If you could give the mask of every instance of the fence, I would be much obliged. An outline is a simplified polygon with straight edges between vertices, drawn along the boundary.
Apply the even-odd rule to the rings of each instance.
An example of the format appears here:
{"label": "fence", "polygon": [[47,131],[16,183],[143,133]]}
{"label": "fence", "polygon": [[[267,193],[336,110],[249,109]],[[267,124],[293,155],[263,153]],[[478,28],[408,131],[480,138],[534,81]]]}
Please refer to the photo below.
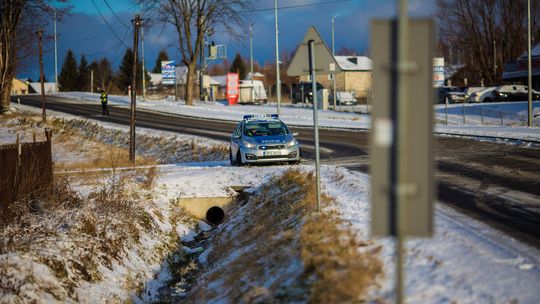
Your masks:
{"label": "fence", "polygon": [[[471,105],[462,104],[461,106],[449,108],[446,104],[444,108],[435,109],[435,116],[440,122],[441,120],[447,125],[457,125],[461,124],[480,125],[498,125],[505,126],[527,125],[527,115],[516,112],[510,112],[499,110],[489,109],[489,106],[479,105],[475,104]],[[533,117],[533,124],[538,125],[540,121],[535,117]]]}
{"label": "fence", "polygon": [[44,196],[51,190],[53,181],[53,169],[51,143],[51,130],[46,129],[45,133],[47,140],[42,142],[36,142],[34,137],[34,142],[28,143],[19,143],[18,135],[16,144],[4,145],[0,145],[0,221],[8,217],[11,212],[9,206],[16,201],[26,199],[32,200]]}

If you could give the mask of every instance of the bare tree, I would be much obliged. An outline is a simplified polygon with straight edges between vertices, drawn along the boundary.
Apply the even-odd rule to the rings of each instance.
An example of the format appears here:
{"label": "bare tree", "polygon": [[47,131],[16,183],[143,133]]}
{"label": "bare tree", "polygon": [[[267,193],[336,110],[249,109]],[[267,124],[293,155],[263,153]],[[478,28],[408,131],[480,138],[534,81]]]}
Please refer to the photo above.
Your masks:
{"label": "bare tree", "polygon": [[[36,29],[45,27],[52,16],[53,8],[48,4],[53,1],[41,0],[0,0],[0,113],[9,109],[10,104],[12,80],[15,76],[19,63],[26,57],[34,54],[35,48],[31,46],[36,42]],[[58,11],[61,15],[66,10],[62,9]],[[66,2],[62,0],[58,2]]]}
{"label": "bare tree", "polygon": [[[439,50],[439,55],[447,58],[452,63],[459,63],[464,65],[462,75],[467,78],[473,83],[478,83],[482,80],[490,84],[500,84],[503,65],[514,60],[526,50],[527,42],[527,0],[438,0]],[[532,21],[533,33],[538,32],[540,13],[539,0],[532,0]]]}
{"label": "bare tree", "polygon": [[243,0],[137,0],[146,7],[146,11],[151,13],[150,19],[155,19],[159,22],[172,25],[176,30],[178,37],[178,44],[182,57],[182,61],[187,67],[185,101],[187,105],[192,105],[194,96],[194,86],[196,73],[197,61],[200,56],[202,43],[205,35],[212,31],[224,30],[232,36],[238,38],[240,35],[243,23],[242,11],[246,10],[249,5],[249,1]]}

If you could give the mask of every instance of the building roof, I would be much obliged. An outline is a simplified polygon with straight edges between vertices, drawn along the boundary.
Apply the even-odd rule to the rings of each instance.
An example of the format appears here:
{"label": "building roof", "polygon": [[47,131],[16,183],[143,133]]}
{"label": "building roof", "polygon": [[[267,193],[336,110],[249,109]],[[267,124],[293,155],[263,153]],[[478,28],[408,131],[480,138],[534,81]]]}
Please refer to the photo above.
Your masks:
{"label": "building roof", "polygon": [[219,76],[210,76],[210,85],[221,86],[226,86],[226,83],[227,75],[221,75]]}
{"label": "building roof", "polygon": [[344,71],[372,71],[372,60],[365,56],[334,56],[340,68]]}
{"label": "building roof", "polygon": [[[531,50],[531,57],[540,57],[540,43],[537,43]],[[517,59],[520,60],[526,60],[527,58],[527,51],[526,51]]]}
{"label": "building roof", "polygon": [[[259,72],[254,72],[254,77],[265,77],[265,75]],[[246,79],[250,79],[251,73],[252,72],[249,72],[246,77]]]}
{"label": "building roof", "polygon": [[[48,94],[52,93],[56,93],[56,89],[55,82],[45,82],[44,85],[45,93]],[[30,82],[29,85],[33,92],[38,93],[36,94],[41,94],[41,83],[39,82]]]}

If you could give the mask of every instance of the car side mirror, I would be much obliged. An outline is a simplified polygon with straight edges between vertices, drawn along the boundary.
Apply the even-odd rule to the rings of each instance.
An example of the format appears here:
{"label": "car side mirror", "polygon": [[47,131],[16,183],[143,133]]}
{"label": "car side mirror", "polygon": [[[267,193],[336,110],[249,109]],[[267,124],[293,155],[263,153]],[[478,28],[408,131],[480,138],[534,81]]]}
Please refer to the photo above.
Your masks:
{"label": "car side mirror", "polygon": [[299,133],[297,132],[295,132],[291,134],[295,137],[298,137],[299,135]]}

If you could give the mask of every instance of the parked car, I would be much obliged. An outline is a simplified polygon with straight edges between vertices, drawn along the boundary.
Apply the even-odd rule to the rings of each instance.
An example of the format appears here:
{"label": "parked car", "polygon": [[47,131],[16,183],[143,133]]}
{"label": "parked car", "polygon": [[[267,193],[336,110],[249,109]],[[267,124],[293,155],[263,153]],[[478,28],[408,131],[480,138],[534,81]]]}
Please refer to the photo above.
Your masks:
{"label": "parked car", "polygon": [[277,114],[269,115],[244,115],[243,119],[236,127],[231,136],[230,149],[230,163],[233,165],[240,165],[252,163],[287,162],[292,164],[300,162],[300,143],[294,138],[299,134],[293,134],[283,122],[279,118]]}
{"label": "parked car", "polygon": [[[358,102],[356,98],[354,97],[353,92],[336,92],[336,98],[337,100],[336,105],[357,105]],[[329,104],[333,105],[333,94],[329,94]]]}
{"label": "parked car", "polygon": [[463,92],[470,97],[472,94],[483,90],[486,88],[484,87],[466,87],[462,89]]}
{"label": "parked car", "polygon": [[[513,101],[526,101],[528,98],[528,87],[523,85],[504,85],[498,87],[491,92],[491,97],[485,99],[485,102],[489,102],[494,101],[494,102]],[[532,94],[533,100],[540,100],[540,92],[533,90]]]}
{"label": "parked car", "polygon": [[474,92],[473,93],[469,95],[469,102],[477,102],[475,103],[481,102],[485,102],[486,98],[488,98],[488,100],[491,100],[491,95],[492,91],[496,89],[496,87],[486,87],[482,89],[482,90]]}
{"label": "parked car", "polygon": [[[300,103],[298,102],[305,103],[312,102],[313,98],[312,87],[312,82],[299,82],[294,88],[293,86],[292,102],[295,103]],[[316,85],[316,91],[318,92],[324,88],[321,84],[317,82]]]}
{"label": "parked car", "polygon": [[446,103],[446,99],[450,103],[463,103],[468,101],[469,96],[458,88],[456,87],[444,86],[442,87],[438,87],[437,90],[438,103],[442,104]]}

